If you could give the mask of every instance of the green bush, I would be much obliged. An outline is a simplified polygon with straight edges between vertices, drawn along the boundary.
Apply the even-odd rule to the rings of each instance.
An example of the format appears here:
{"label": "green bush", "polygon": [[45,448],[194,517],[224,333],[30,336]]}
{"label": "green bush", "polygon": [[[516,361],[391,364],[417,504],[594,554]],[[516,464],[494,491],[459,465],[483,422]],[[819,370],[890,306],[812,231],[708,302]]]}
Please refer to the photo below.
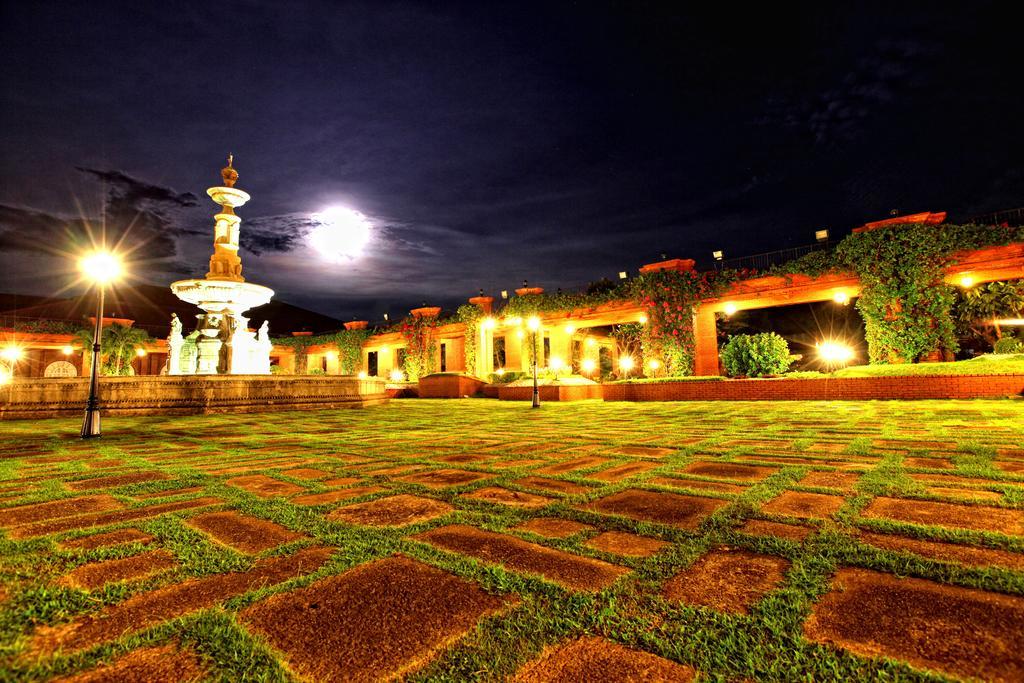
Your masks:
{"label": "green bush", "polygon": [[993,349],[994,354],[1011,354],[1024,352],[1024,342],[1014,337],[1008,336],[1001,338],[995,342]]}
{"label": "green bush", "polygon": [[730,337],[720,353],[728,376],[739,376],[756,377],[783,374],[792,363],[787,342],[776,333],[762,333],[753,335],[738,335]]}

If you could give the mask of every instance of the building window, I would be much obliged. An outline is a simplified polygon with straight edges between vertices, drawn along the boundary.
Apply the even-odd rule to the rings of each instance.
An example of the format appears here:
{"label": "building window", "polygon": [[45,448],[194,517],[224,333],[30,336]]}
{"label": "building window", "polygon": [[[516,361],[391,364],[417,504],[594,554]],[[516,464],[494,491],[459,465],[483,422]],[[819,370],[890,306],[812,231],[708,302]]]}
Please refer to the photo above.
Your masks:
{"label": "building window", "polygon": [[543,340],[543,367],[548,367],[550,358],[550,337],[545,336]]}
{"label": "building window", "polygon": [[378,376],[378,351],[369,351],[367,357],[367,363],[368,367],[367,374],[370,376]]}
{"label": "building window", "polygon": [[505,367],[506,360],[505,351],[505,336],[495,337],[493,341],[493,367],[496,369],[501,369]]}
{"label": "building window", "polygon": [[440,371],[445,373],[446,369],[446,344],[441,342],[440,347]]}

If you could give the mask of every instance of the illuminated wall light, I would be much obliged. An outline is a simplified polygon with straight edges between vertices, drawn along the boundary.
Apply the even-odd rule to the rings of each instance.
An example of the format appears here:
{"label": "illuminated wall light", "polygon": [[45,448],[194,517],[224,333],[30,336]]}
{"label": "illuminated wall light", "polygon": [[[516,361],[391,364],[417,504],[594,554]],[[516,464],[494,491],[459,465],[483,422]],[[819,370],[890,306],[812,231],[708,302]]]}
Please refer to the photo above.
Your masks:
{"label": "illuminated wall light", "polygon": [[405,378],[404,374],[400,369],[395,369],[390,372],[390,378],[392,382],[403,382]]}
{"label": "illuminated wall light", "polygon": [[619,279],[627,279],[628,275],[629,274],[625,271],[621,271],[618,273]]}
{"label": "illuminated wall light", "polygon": [[332,362],[333,362],[337,361],[339,357],[337,352],[333,351],[328,351],[326,354],[327,359]]}
{"label": "illuminated wall light", "polygon": [[840,365],[845,364],[854,358],[855,353],[851,347],[841,342],[831,340],[827,340],[816,345],[818,357],[824,362],[829,365]]}
{"label": "illuminated wall light", "polygon": [[592,347],[596,345],[596,341],[593,337],[588,337],[585,342],[588,347]]}
{"label": "illuminated wall light", "polygon": [[642,324],[647,324],[648,322],[648,316],[645,314],[641,314],[639,318],[639,323]]}
{"label": "illuminated wall light", "polygon": [[63,346],[62,351],[63,355],[68,356],[69,356],[74,353],[74,348],[71,346]]}
{"label": "illuminated wall light", "polygon": [[367,378],[367,374],[365,371],[362,371],[358,372],[357,377],[360,379],[365,379]]}
{"label": "illuminated wall light", "polygon": [[573,335],[576,331],[576,327],[570,324],[565,326],[565,333],[569,335]]}
{"label": "illuminated wall light", "polygon": [[502,299],[508,299],[508,291],[506,290],[502,290],[500,294]]}
{"label": "illuminated wall light", "polygon": [[967,274],[960,275],[959,282],[960,286],[965,289],[971,288],[975,283],[974,279],[971,275]]}
{"label": "illuminated wall light", "polygon": [[661,366],[661,362],[656,359],[651,359],[648,364],[651,369],[654,370],[658,370]]}
{"label": "illuminated wall light", "polygon": [[504,376],[506,372],[507,371],[503,368],[499,368],[496,372],[495,374],[500,377]]}
{"label": "illuminated wall light", "polygon": [[584,372],[588,374],[593,373],[596,368],[596,364],[594,360],[590,359],[586,359],[582,361],[581,367]]}
{"label": "illuminated wall light", "polygon": [[4,348],[0,353],[0,358],[9,362],[15,362],[19,360],[23,357],[23,351],[20,347],[11,345]]}
{"label": "illuminated wall light", "polygon": [[633,358],[629,356],[625,356],[619,359],[619,368],[627,372],[633,369],[635,365],[635,362]]}
{"label": "illuminated wall light", "polygon": [[716,261],[720,261],[723,260],[723,252],[720,250],[716,250],[712,252],[713,256],[713,257]]}
{"label": "illuminated wall light", "polygon": [[522,324],[522,318],[518,316],[514,316],[506,319],[506,324],[513,326],[517,326]]}
{"label": "illuminated wall light", "polygon": [[723,309],[724,313],[729,317],[737,312],[737,307],[734,303],[728,302],[730,303],[726,303]]}
{"label": "illuminated wall light", "polygon": [[141,358],[141,357],[145,357],[147,355],[147,351],[143,348],[138,348],[136,351],[136,355]]}
{"label": "illuminated wall light", "polygon": [[525,335],[525,333],[522,329],[518,329],[520,330],[517,330],[517,336],[519,339],[523,339]]}
{"label": "illuminated wall light", "polygon": [[838,304],[845,305],[849,303],[849,297],[847,293],[840,291],[833,294],[833,301]]}
{"label": "illuminated wall light", "polygon": [[816,241],[821,242],[827,241],[829,238],[829,230],[825,229],[815,231],[815,237]]}
{"label": "illuminated wall light", "polygon": [[389,315],[388,313],[384,313],[383,315],[383,319],[386,321],[390,320],[389,319]]}
{"label": "illuminated wall light", "polygon": [[559,357],[551,357],[549,361],[549,368],[553,371],[557,372],[565,368],[565,364],[563,360]]}
{"label": "illuminated wall light", "polygon": [[382,345],[379,349],[379,353],[384,353],[388,352],[389,348],[387,345]]}
{"label": "illuminated wall light", "polygon": [[483,322],[483,327],[486,329],[494,329],[496,326],[496,320],[492,317],[486,317]]}
{"label": "illuminated wall light", "polygon": [[528,328],[532,331],[536,332],[540,327],[540,319],[536,316],[531,316],[527,323]]}

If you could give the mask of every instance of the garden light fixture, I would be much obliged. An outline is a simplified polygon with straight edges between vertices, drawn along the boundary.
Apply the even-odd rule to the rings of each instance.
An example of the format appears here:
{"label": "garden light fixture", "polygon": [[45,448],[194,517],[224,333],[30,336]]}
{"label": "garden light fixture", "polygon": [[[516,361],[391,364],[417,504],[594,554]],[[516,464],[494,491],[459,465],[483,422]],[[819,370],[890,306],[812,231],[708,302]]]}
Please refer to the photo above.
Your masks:
{"label": "garden light fixture", "polygon": [[405,378],[404,374],[400,369],[395,369],[390,372],[390,378],[392,382],[403,382]]}
{"label": "garden light fixture", "polygon": [[844,343],[833,340],[828,340],[816,344],[818,357],[828,366],[844,365],[854,358],[855,353],[853,349]]}
{"label": "garden light fixture", "polygon": [[634,359],[630,356],[624,356],[619,359],[619,368],[628,374],[634,367],[635,363]]}
{"label": "garden light fixture", "polygon": [[975,280],[970,274],[966,274],[961,275],[959,279],[959,284],[962,288],[967,289],[971,288],[975,284]]}
{"label": "garden light fixture", "polygon": [[100,250],[89,253],[80,259],[79,267],[85,277],[93,282],[97,289],[97,306],[93,339],[91,365],[91,375],[89,393],[81,431],[81,439],[101,437],[101,420],[98,399],[98,379],[99,367],[102,361],[101,344],[105,287],[120,276],[122,269],[121,263],[117,256],[107,251]]}
{"label": "garden light fixture", "polygon": [[729,302],[724,305],[723,311],[727,316],[731,316],[737,312],[737,306],[733,303]]}
{"label": "garden light fixture", "polygon": [[596,368],[596,364],[594,360],[590,359],[586,359],[582,361],[581,367],[584,372],[588,374],[593,373]]}
{"label": "garden light fixture", "polygon": [[849,304],[849,297],[847,293],[840,291],[833,294],[833,301],[838,304],[845,305]]}

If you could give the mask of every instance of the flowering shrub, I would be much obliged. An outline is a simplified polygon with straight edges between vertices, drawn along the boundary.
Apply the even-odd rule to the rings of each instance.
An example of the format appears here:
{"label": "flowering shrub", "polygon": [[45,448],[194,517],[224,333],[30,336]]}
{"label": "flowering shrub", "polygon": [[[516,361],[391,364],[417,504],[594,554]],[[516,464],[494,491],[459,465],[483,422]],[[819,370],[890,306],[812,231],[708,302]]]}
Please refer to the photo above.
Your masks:
{"label": "flowering shrub", "polygon": [[773,332],[750,335],[738,335],[731,337],[722,349],[721,358],[728,375],[733,376],[759,377],[780,374],[786,371],[792,362],[787,342],[780,336]]}

